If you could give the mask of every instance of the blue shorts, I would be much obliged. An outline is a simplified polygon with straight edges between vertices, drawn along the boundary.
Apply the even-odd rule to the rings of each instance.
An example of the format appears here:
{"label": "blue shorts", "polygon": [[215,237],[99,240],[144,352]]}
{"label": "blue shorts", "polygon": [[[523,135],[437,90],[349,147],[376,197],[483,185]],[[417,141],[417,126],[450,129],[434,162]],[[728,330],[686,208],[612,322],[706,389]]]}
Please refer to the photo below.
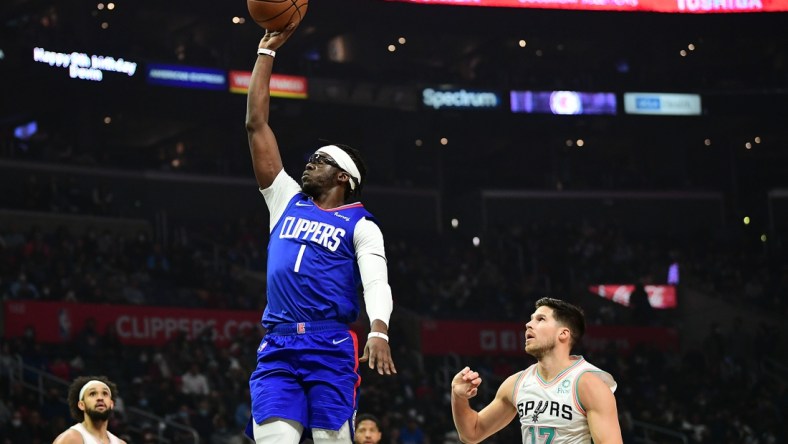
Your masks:
{"label": "blue shorts", "polygon": [[[293,324],[280,324],[271,329],[264,337],[257,351],[257,366],[249,380],[252,405],[252,419],[259,424],[272,416],[297,421],[304,426],[305,432],[315,428],[338,430],[353,417],[357,406],[358,389],[361,379],[358,369],[358,342],[356,334],[345,324],[332,321],[321,321]],[[246,433],[251,436],[251,422]]]}

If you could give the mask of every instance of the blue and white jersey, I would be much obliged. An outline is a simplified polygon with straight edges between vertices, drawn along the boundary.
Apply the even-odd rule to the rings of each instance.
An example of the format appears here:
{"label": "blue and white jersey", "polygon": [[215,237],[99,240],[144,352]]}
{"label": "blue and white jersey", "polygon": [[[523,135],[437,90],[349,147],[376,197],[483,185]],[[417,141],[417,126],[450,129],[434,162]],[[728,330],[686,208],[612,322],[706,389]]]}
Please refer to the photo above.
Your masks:
{"label": "blue and white jersey", "polygon": [[[270,208],[272,225],[268,249],[267,288],[267,305],[262,318],[263,326],[268,329],[280,323],[293,323],[328,320],[335,320],[342,323],[352,323],[357,319],[360,310],[357,292],[360,284],[359,268],[356,261],[357,251],[354,236],[361,220],[375,221],[373,217],[359,202],[331,209],[322,209],[315,204],[310,197],[303,193],[291,177],[278,177],[270,188],[262,191]],[[278,197],[282,213],[276,205]],[[284,198],[292,196],[285,205]]]}

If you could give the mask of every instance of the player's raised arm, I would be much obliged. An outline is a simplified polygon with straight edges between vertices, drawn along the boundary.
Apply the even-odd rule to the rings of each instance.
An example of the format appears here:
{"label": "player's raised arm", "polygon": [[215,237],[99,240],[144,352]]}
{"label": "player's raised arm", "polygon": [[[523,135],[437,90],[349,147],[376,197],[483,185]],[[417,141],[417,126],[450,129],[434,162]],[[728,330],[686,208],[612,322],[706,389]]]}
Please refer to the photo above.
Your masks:
{"label": "player's raised arm", "polygon": [[512,421],[517,412],[512,399],[513,390],[519,373],[510,376],[501,384],[493,401],[479,412],[472,409],[469,403],[469,399],[475,397],[482,381],[478,373],[466,367],[453,378],[451,389],[451,403],[453,419],[461,441],[469,444],[478,443],[502,429]]}
{"label": "player's raised arm", "polygon": [[291,23],[282,31],[267,31],[258,46],[258,54],[250,81],[247,102],[246,126],[254,173],[260,188],[268,188],[283,167],[281,158],[275,136],[269,125],[270,81],[276,52],[285,42],[296,28],[299,23]]}

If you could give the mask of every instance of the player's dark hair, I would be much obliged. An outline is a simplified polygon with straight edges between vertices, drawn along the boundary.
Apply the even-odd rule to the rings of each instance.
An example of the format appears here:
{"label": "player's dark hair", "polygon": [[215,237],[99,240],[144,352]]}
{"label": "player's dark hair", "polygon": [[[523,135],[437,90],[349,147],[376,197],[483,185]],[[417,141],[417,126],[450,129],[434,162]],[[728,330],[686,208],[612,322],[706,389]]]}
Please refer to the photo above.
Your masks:
{"label": "player's dark hair", "polygon": [[84,421],[85,412],[79,408],[78,404],[81,399],[79,399],[79,393],[86,383],[92,380],[100,381],[104,383],[109,387],[111,394],[111,399],[115,400],[118,395],[118,390],[116,385],[105,376],[82,376],[75,379],[70,386],[67,398],[68,404],[72,418],[79,422]]}
{"label": "player's dark hair", "polygon": [[360,197],[364,182],[366,181],[367,175],[367,167],[359,150],[346,144],[332,143],[347,153],[352,159],[359,171],[361,178],[350,179],[350,180],[361,179],[355,183],[355,190],[351,190],[349,184],[345,193],[345,200],[349,199],[352,196],[357,198]]}
{"label": "player's dark hair", "polygon": [[379,431],[382,431],[381,424],[380,420],[374,415],[367,413],[357,415],[355,419],[354,430],[357,429],[358,425],[363,421],[368,420],[374,422]]}
{"label": "player's dark hair", "polygon": [[546,306],[553,310],[553,316],[559,324],[560,324],[570,329],[571,339],[570,347],[580,342],[584,335],[585,331],[585,319],[583,310],[579,307],[575,305],[562,300],[545,297],[536,301],[535,308]]}

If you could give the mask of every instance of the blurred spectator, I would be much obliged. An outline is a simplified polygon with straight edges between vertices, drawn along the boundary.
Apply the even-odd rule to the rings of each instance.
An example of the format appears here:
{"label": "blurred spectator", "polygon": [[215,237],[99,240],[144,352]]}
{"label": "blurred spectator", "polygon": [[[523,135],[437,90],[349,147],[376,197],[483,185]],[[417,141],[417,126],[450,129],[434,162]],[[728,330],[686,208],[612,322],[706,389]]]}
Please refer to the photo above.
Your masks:
{"label": "blurred spectator", "polygon": [[40,295],[38,289],[33,283],[29,282],[26,273],[20,273],[16,281],[12,282],[9,288],[9,292],[12,299],[21,300],[32,300],[39,299]]}
{"label": "blurred spectator", "polygon": [[181,392],[188,395],[208,395],[210,391],[207,378],[201,371],[199,363],[193,362],[190,366],[188,371],[181,378]]}
{"label": "blurred spectator", "polygon": [[629,305],[632,311],[632,319],[634,325],[643,326],[652,326],[655,319],[654,309],[649,301],[648,295],[643,284],[643,283],[638,282],[635,286],[630,296]]}
{"label": "blurred spectator", "polygon": [[355,429],[354,440],[356,444],[377,444],[381,442],[382,438],[381,426],[380,422],[376,416],[369,414],[358,414],[355,419]]}

